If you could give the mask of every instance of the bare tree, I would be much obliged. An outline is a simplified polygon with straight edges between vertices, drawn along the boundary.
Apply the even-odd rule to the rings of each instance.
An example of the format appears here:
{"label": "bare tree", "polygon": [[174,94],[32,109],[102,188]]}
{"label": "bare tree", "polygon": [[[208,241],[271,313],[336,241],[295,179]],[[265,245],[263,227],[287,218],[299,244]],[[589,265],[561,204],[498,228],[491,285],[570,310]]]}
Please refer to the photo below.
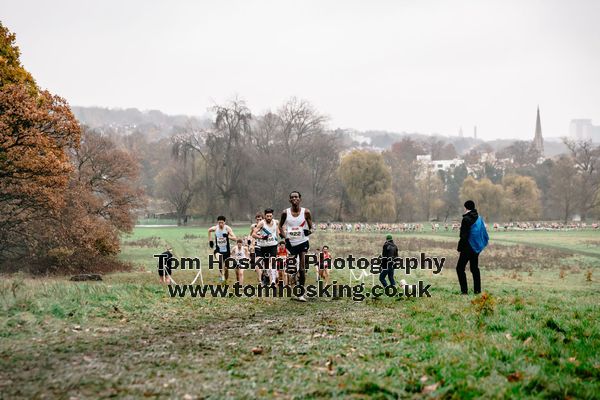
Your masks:
{"label": "bare tree", "polygon": [[236,196],[243,192],[244,181],[243,176],[246,165],[249,160],[246,148],[253,141],[250,122],[253,116],[243,100],[235,99],[223,106],[215,105],[211,110],[215,115],[215,120],[212,128],[204,130],[188,132],[174,137],[173,153],[176,158],[185,159],[194,153],[199,154],[206,165],[207,177],[223,202],[225,214],[232,215],[232,205]]}
{"label": "bare tree", "polygon": [[313,136],[305,162],[309,173],[309,180],[311,192],[311,208],[313,212],[324,211],[327,201],[333,194],[332,188],[335,186],[335,182],[340,161],[339,155],[340,151],[340,144],[338,138],[332,135],[319,133]]}
{"label": "bare tree", "polygon": [[287,155],[291,156],[295,156],[305,148],[301,145],[304,140],[308,139],[313,135],[323,132],[323,127],[327,119],[326,117],[320,114],[307,102],[293,97],[287,102],[281,108],[278,112],[282,125],[282,140],[284,149]]}
{"label": "bare tree", "polygon": [[182,225],[182,222],[188,214],[188,210],[199,189],[199,181],[193,177],[190,169],[184,163],[173,161],[162,171],[157,178],[157,195],[166,200],[174,207],[177,217],[178,225]]}
{"label": "bare tree", "polygon": [[593,145],[591,141],[574,141],[567,139],[562,140],[568,148],[580,177],[578,195],[578,204],[582,219],[585,219],[589,212],[598,205],[600,184],[600,147]]}
{"label": "bare tree", "polygon": [[573,213],[576,205],[577,195],[577,189],[579,186],[579,180],[578,171],[572,158],[567,156],[563,156],[553,165],[551,170],[549,195],[551,203],[561,215],[561,219],[566,223]]}

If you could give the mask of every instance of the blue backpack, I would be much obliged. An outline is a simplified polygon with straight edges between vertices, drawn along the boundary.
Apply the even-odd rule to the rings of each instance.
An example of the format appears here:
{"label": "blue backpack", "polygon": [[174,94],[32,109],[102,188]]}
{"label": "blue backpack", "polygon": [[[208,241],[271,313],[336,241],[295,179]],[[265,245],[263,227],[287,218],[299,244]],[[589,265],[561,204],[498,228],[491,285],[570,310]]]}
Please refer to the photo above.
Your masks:
{"label": "blue backpack", "polygon": [[470,245],[474,252],[479,253],[488,245],[489,237],[482,217],[478,216],[477,220],[475,222],[471,227],[468,241]]}

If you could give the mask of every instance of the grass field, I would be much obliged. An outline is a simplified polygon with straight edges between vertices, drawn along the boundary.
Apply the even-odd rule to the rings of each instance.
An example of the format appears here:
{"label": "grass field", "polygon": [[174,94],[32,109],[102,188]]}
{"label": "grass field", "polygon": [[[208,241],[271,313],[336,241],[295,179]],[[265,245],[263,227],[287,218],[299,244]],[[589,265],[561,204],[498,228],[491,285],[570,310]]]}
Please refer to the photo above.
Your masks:
{"label": "grass field", "polygon": [[[18,275],[2,277],[0,288],[0,398],[95,398],[118,397],[145,398],[401,398],[600,398],[600,232],[491,232],[491,244],[480,259],[485,297],[457,295],[455,233],[422,233],[394,235],[403,256],[423,253],[447,258],[444,271],[437,276],[427,272],[402,277],[411,283],[421,279],[432,285],[431,298],[397,300],[388,298],[355,302],[350,299],[319,299],[302,304],[289,299],[227,298],[169,298],[165,287],[158,284],[153,255],[171,244],[177,256],[199,256],[203,261],[208,253],[205,228],[145,227],[124,238],[122,259],[135,264],[134,272],[106,275],[103,282],[75,283],[63,278],[32,278]],[[317,233],[311,237],[312,248],[327,243],[335,256],[375,256],[381,249],[383,234]],[[348,284],[349,270],[333,270],[332,279]],[[188,283],[195,274],[178,271],[173,275],[178,282]],[[204,274],[205,283],[217,283],[217,274],[213,271]],[[247,283],[255,282],[254,274],[247,272]],[[307,281],[315,281],[313,270]]]}

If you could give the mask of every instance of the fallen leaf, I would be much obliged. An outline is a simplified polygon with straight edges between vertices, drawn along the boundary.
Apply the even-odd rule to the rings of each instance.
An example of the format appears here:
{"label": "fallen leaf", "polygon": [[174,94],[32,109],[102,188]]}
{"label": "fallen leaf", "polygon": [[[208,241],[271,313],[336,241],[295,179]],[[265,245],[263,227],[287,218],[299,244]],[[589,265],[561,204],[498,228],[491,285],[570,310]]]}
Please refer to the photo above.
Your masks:
{"label": "fallen leaf", "polygon": [[427,394],[433,392],[438,388],[439,384],[440,383],[433,383],[433,384],[425,386],[422,391],[423,394]]}
{"label": "fallen leaf", "polygon": [[420,382],[423,383],[424,383],[428,380],[428,376],[424,375],[420,378]]}
{"label": "fallen leaf", "polygon": [[527,338],[523,343],[525,345],[527,345],[532,342],[532,338],[531,336]]}
{"label": "fallen leaf", "polygon": [[252,353],[256,355],[262,354],[263,352],[263,348],[261,347],[256,347],[252,348]]}
{"label": "fallen leaf", "polygon": [[513,339],[512,338],[512,335],[509,333],[508,333],[504,336],[509,340]]}
{"label": "fallen leaf", "polygon": [[516,382],[521,380],[522,378],[522,374],[519,372],[516,372],[512,373],[507,376],[507,380],[510,382]]}

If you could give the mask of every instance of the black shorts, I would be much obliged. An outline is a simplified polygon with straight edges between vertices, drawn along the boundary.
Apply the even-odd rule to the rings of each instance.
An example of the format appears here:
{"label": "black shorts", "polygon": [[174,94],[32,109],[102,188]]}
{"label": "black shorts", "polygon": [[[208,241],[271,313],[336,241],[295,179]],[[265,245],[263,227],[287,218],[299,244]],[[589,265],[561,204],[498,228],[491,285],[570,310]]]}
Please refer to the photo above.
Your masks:
{"label": "black shorts", "polygon": [[216,256],[221,253],[223,262],[227,259],[231,257],[231,255],[230,251],[223,253],[222,253],[215,249],[214,254]]}
{"label": "black shorts", "polygon": [[309,242],[308,240],[304,242],[295,246],[290,245],[289,242],[286,242],[286,249],[289,251],[290,255],[294,256],[298,255],[302,253],[306,253],[309,249]]}
{"label": "black shorts", "polygon": [[256,249],[256,256],[259,257],[276,257],[277,255],[277,245],[272,245],[274,246],[265,246],[261,247],[258,249]]}

